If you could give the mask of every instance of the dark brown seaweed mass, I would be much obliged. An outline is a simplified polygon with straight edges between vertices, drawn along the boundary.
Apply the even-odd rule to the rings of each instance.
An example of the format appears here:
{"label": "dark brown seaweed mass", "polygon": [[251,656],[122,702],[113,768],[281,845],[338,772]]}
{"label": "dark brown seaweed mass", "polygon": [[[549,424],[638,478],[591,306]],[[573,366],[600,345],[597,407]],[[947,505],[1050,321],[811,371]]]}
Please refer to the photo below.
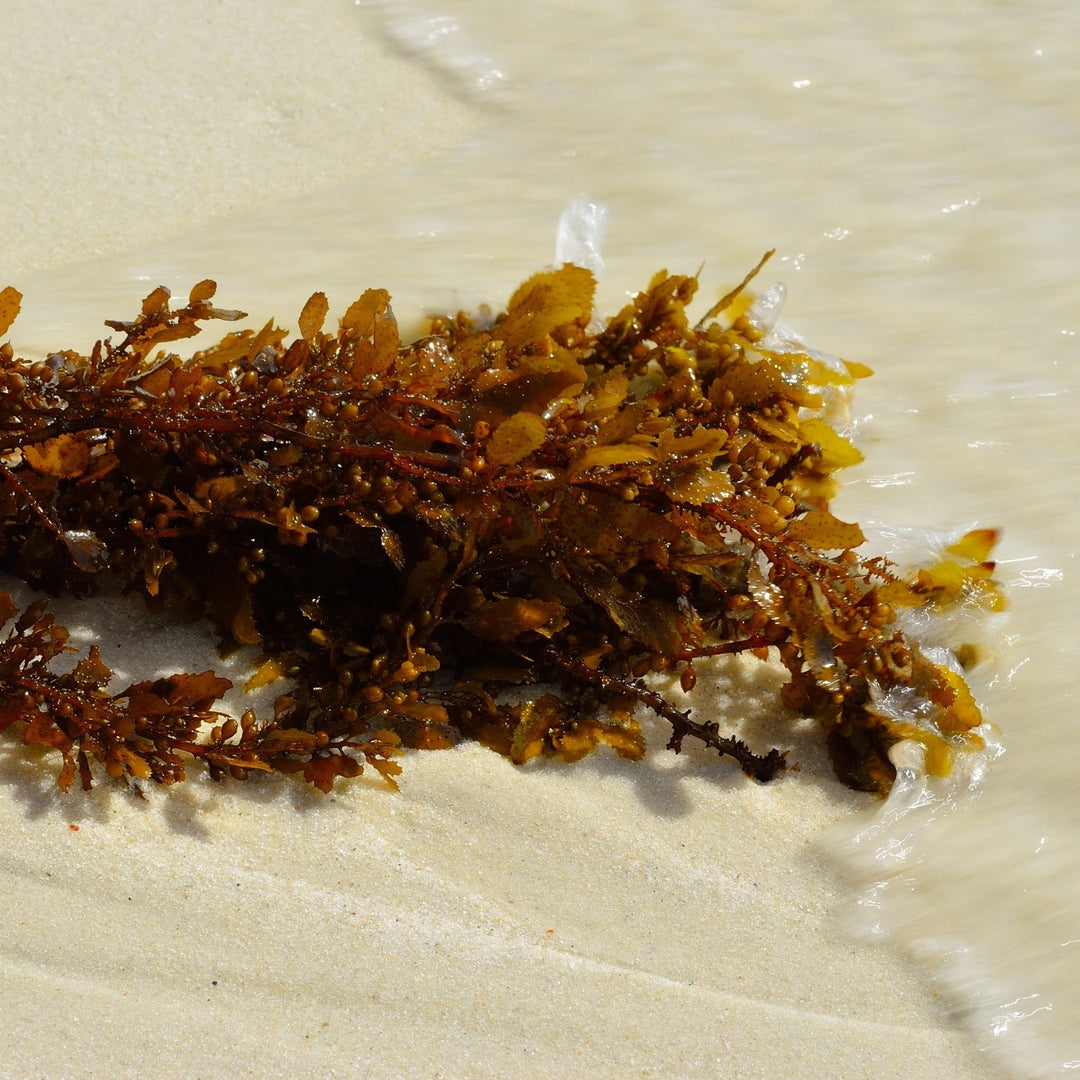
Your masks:
{"label": "dark brown seaweed mass", "polygon": [[[699,658],[741,651],[789,670],[783,705],[818,719],[839,778],[856,788],[887,792],[895,773],[886,752],[901,737],[921,740],[932,772],[948,772],[953,751],[978,742],[979,711],[962,677],[928,657],[896,628],[896,609],[972,598],[1000,607],[987,559],[995,534],[971,532],[936,566],[904,580],[883,560],[856,556],[864,535],[829,512],[835,473],[862,456],[831,424],[829,405],[867,370],[764,347],[762,331],[746,316],[748,278],[692,326],[685,313],[697,278],[661,274],[599,332],[590,329],[594,280],[587,270],[569,266],[529,278],[490,327],[462,315],[434,320],[427,336],[404,346],[385,291],[367,290],[346,312],[334,334],[323,331],[328,300],[317,292],[303,308],[295,341],[274,325],[233,333],[186,361],[160,347],[198,332],[200,321],[241,317],[213,306],[214,282],[196,284],[185,307],[170,310],[168,289],[154,289],[133,322],[107,322],[120,338],[31,363],[0,347],[0,565],[41,590],[85,594],[114,579],[157,603],[195,607],[211,618],[227,642],[258,646],[264,657],[253,684],[291,675],[296,687],[278,698],[272,716],[228,719],[213,708],[229,682],[208,671],[139,683],[116,693],[96,646],[66,675],[49,667],[68,639],[41,601],[24,611],[0,593],[0,727],[61,754],[60,787],[90,786],[94,759],[113,777],[181,781],[191,759],[202,759],[215,779],[258,771],[297,772],[322,791],[371,765],[392,785],[401,744],[435,749],[473,738],[521,763],[543,752],[574,761],[604,742],[625,758],[642,757],[641,705],[670,721],[672,750],[697,738],[763,782],[787,766],[781,750],[757,751],[666,699],[645,676],[675,671],[689,690]],[[908,690],[913,715],[897,721],[880,702],[892,690]],[[22,298],[13,288],[0,292],[0,334],[7,332]],[[544,687],[523,704],[506,702],[509,688]]]}

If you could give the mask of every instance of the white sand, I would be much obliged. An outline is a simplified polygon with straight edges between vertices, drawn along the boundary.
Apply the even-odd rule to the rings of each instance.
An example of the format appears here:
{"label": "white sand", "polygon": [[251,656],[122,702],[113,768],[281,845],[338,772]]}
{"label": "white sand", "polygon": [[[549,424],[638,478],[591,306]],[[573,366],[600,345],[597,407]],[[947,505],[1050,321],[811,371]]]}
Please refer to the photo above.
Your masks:
{"label": "white sand", "polygon": [[[479,747],[410,757],[398,796],[361,781],[326,799],[283,780],[224,787],[200,780],[141,799],[109,785],[61,796],[45,766],[0,743],[0,902],[8,914],[0,955],[0,1003],[6,1018],[0,1074],[13,1077],[451,1077],[806,1077],[972,1080],[992,1075],[913,972],[885,948],[849,940],[837,920],[851,900],[814,852],[823,832],[869,803],[837,786],[808,732],[784,737],[803,770],[763,788],[699,753],[667,755],[659,728],[648,761],[632,765],[600,753],[572,768],[546,764],[519,770]],[[102,271],[63,264],[168,235],[266,200],[303,195],[330,181],[422,158],[478,126],[477,110],[370,36],[351,5],[267,1],[163,7],[116,0],[90,7],[7,0],[0,22],[9,52],[0,74],[5,126],[3,282],[49,266],[94,290]],[[154,636],[151,659],[145,629],[124,625],[89,616],[109,662],[196,665],[200,643]],[[716,699],[730,723],[747,718],[752,738],[768,743],[769,693],[737,666]],[[327,283],[298,280],[300,296]]]}
{"label": "white sand", "polygon": [[259,204],[312,192],[352,176],[427,157],[466,136],[475,125],[470,109],[440,90],[435,81],[359,32],[359,16],[350,3],[248,3],[243,0],[149,8],[138,0],[113,0],[90,9],[78,0],[36,4],[4,3],[0,26],[5,46],[0,82],[4,124],[0,214],[3,248],[0,264],[7,275],[126,249]]}

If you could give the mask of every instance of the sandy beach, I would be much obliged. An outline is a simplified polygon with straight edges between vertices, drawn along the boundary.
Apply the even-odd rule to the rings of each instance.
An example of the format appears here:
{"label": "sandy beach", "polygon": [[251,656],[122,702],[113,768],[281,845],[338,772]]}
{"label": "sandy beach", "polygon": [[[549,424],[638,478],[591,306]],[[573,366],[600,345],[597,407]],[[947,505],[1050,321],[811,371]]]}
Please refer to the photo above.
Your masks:
{"label": "sandy beach", "polygon": [[[0,959],[0,1002],[8,1015],[0,1075],[21,1078],[548,1078],[986,1080],[998,1074],[921,968],[887,942],[855,937],[848,928],[859,894],[826,857],[823,838],[875,811],[876,800],[838,785],[812,728],[777,722],[775,673],[733,660],[700,677],[693,704],[763,744],[781,740],[801,768],[764,787],[701,752],[667,753],[660,724],[640,764],[599,753],[573,766],[538,761],[522,769],[475,745],[408,756],[399,794],[364,778],[324,796],[282,779],[219,786],[199,775],[176,789],[58,791],[50,764],[0,740],[0,900],[9,914]],[[721,140],[698,161],[683,155],[704,114],[664,127],[687,91],[675,47],[663,81],[625,108],[649,134],[633,171],[619,151],[632,125],[592,142],[608,114],[575,99],[542,59],[561,39],[537,11],[520,15],[519,37],[537,44],[514,54],[468,4],[460,21],[410,5],[253,1],[160,8],[119,0],[92,6],[9,0],[0,21],[11,54],[0,72],[5,123],[0,278],[27,296],[9,339],[22,355],[93,342],[103,319],[129,316],[151,286],[218,278],[221,301],[288,324],[311,291],[326,289],[337,312],[368,285],[390,287],[403,325],[430,309],[504,300],[527,274],[551,261],[558,211],[586,186],[613,210],[600,303],[609,310],[662,265],[691,273],[706,257],[705,287],[718,293],[775,243],[798,323],[814,343],[882,368],[884,353],[917,353],[922,339],[889,290],[935,290],[911,271],[946,207],[980,195],[957,179],[933,189],[934,222],[891,172],[874,198],[815,202],[780,165],[802,150],[783,110],[799,91],[790,57],[772,90],[750,87],[758,163],[733,166]],[[243,682],[243,658],[227,669],[206,629],[149,620],[135,600],[105,599],[61,608],[68,625],[128,677],[213,666]],[[862,430],[870,463],[850,498],[862,510],[883,493],[874,478],[929,472],[940,447],[928,442],[913,466],[904,456],[905,384],[887,373]],[[965,485],[963,462],[942,489],[894,486],[879,515],[946,527],[1003,510]],[[824,100],[838,156],[843,125],[859,121],[839,94]],[[934,254],[986,239],[961,222]],[[880,281],[862,281],[867,252],[884,252]],[[930,92],[906,122],[916,127],[934,113]],[[850,41],[852,71],[874,68]],[[765,17],[741,13],[739,28],[764,27]],[[702,13],[679,7],[682,34]],[[724,213],[705,205],[722,188]]]}

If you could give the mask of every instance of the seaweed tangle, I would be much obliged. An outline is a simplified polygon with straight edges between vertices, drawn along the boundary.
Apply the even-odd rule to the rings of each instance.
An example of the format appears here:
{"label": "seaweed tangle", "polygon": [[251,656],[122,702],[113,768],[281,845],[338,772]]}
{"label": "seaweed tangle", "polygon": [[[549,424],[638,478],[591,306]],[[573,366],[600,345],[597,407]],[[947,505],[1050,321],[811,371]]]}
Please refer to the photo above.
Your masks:
{"label": "seaweed tangle", "polygon": [[[64,674],[55,665],[69,636],[40,600],[23,611],[0,593],[0,728],[60,754],[59,786],[91,788],[95,760],[111,778],[177,782],[196,759],[217,779],[263,771],[298,773],[322,791],[370,766],[394,786],[401,746],[439,748],[472,738],[521,763],[545,752],[572,762],[604,743],[628,759],[643,756],[642,706],[671,723],[670,749],[697,739],[761,782],[790,767],[781,749],[758,751],[667,699],[649,674],[668,671],[689,691],[701,658],[741,652],[788,669],[782,704],[818,721],[838,778],[852,787],[886,793],[895,775],[887,751],[900,738],[922,742],[930,772],[948,773],[954,752],[979,743],[980,712],[956,664],[932,661],[898,626],[898,610],[972,601],[998,609],[989,529],[968,533],[938,564],[905,577],[883,559],[857,556],[864,534],[829,511],[837,471],[862,459],[840,427],[854,380],[869,371],[790,346],[772,348],[746,290],[758,268],[692,326],[686,313],[698,280],[664,272],[600,330],[592,325],[593,276],[575,265],[531,276],[495,320],[437,317],[423,338],[403,344],[385,290],[367,290],[327,332],[327,297],[317,292],[303,308],[294,340],[273,324],[237,331],[185,360],[161,346],[195,335],[203,322],[244,317],[214,306],[215,282],[201,281],[178,308],[163,286],[150,292],[135,320],[106,322],[119,337],[31,362],[0,346],[0,566],[45,592],[87,594],[107,582],[210,617],[227,645],[257,645],[262,659],[248,687],[290,677],[270,716],[229,718],[214,706],[230,683],[211,672],[183,673],[117,690],[96,646]],[[10,328],[22,297],[11,287],[0,292],[0,335]]]}

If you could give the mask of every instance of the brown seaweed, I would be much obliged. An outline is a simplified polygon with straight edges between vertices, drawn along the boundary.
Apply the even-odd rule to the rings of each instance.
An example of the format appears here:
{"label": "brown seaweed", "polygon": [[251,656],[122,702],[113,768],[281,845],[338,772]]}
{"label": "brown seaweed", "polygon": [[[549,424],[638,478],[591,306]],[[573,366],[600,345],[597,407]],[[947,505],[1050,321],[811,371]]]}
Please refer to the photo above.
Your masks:
{"label": "brown seaweed", "polygon": [[[897,610],[975,600],[992,609],[1002,605],[989,560],[993,531],[970,532],[941,563],[904,577],[884,559],[857,556],[864,534],[829,511],[838,471],[862,459],[833,418],[864,368],[770,347],[747,313],[749,277],[692,326],[686,313],[698,280],[664,272],[600,330],[592,327],[593,279],[587,270],[567,266],[530,277],[489,326],[462,315],[434,319],[425,337],[403,344],[386,291],[369,289],[326,331],[327,297],[317,292],[302,309],[296,339],[274,324],[232,332],[187,360],[161,346],[198,334],[202,322],[243,317],[212,305],[216,284],[203,280],[177,308],[163,286],[151,291],[136,319],[106,323],[119,337],[31,362],[0,346],[0,565],[42,591],[87,594],[111,580],[157,604],[198,608],[229,644],[257,646],[264,658],[249,686],[292,677],[270,716],[229,718],[214,707],[229,683],[212,672],[186,673],[110,691],[111,672],[95,647],[65,675],[55,669],[68,637],[40,600],[24,611],[0,593],[0,727],[61,754],[60,787],[91,786],[94,760],[113,778],[178,782],[191,760],[203,760],[214,779],[265,771],[297,772],[322,791],[370,766],[393,785],[401,746],[436,748],[473,738],[521,763],[546,752],[572,762],[604,744],[628,759],[644,755],[640,707],[670,722],[672,750],[695,738],[764,782],[788,766],[781,749],[756,750],[669,700],[649,676],[674,672],[688,691],[704,657],[740,653],[787,668],[782,704],[818,720],[839,779],[854,787],[886,793],[895,775],[887,751],[900,738],[923,742],[930,770],[947,773],[954,752],[978,744],[979,707],[956,669],[933,661],[898,626]],[[0,335],[16,316],[21,296],[11,287],[0,293]],[[880,704],[894,690],[909,694],[912,714],[901,722]]]}

